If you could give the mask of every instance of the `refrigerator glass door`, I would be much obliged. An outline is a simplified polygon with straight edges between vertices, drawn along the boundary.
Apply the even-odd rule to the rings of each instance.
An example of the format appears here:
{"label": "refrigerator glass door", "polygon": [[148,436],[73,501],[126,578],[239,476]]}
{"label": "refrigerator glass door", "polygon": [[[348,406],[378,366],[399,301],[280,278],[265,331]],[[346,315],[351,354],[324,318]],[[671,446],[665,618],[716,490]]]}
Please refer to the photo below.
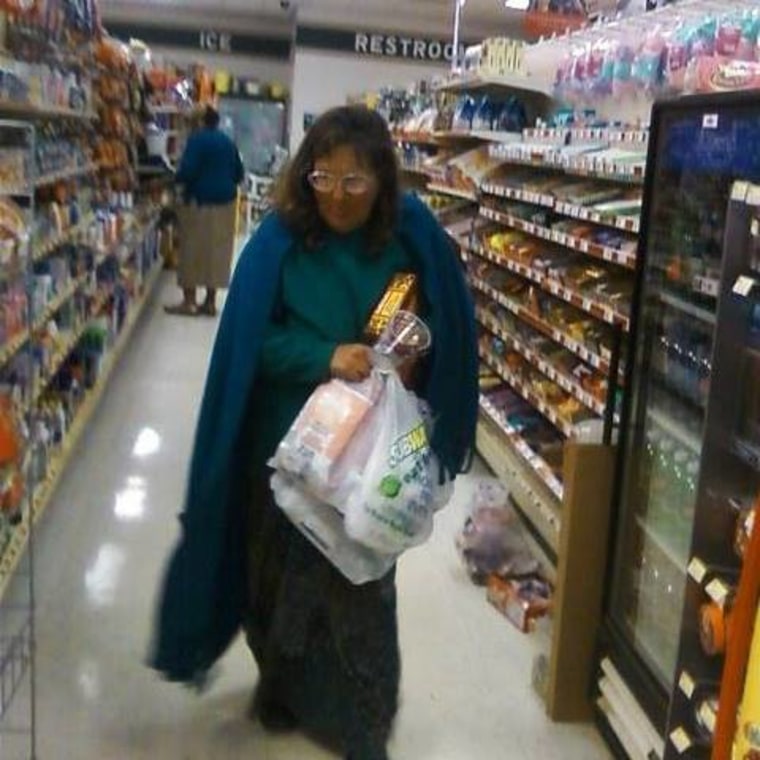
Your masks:
{"label": "refrigerator glass door", "polygon": [[258,100],[242,98],[222,97],[219,106],[221,127],[235,142],[240,152],[246,172],[268,177],[275,155],[274,150],[276,146],[283,146],[285,138],[286,120],[286,109],[284,104],[276,101]]}
{"label": "refrigerator glass door", "polygon": [[677,658],[688,561],[697,503],[707,403],[711,385],[717,300],[723,250],[727,206],[734,179],[760,177],[760,108],[732,107],[719,111],[702,107],[661,109],[653,130],[655,165],[643,226],[645,261],[638,301],[638,329],[632,355],[634,367],[628,373],[628,422],[623,438],[624,458],[619,506],[619,525],[609,614],[639,658],[665,691],[671,693]]}

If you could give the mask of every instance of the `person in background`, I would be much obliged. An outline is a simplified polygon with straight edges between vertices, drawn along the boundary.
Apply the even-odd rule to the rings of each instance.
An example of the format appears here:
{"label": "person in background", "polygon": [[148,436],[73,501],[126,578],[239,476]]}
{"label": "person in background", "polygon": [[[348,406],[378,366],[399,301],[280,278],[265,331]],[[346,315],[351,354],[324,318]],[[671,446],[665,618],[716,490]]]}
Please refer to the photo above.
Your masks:
{"label": "person in background", "polygon": [[433,334],[432,351],[414,374],[415,391],[430,404],[436,421],[431,443],[446,475],[452,478],[468,468],[473,450],[478,406],[478,358],[473,306],[457,255],[435,217],[416,196],[401,194],[393,143],[383,117],[358,105],[329,110],[309,131],[281,181],[273,213],[266,218],[242,254],[224,310],[212,358],[194,448],[181,540],[170,562],[160,595],[152,666],[170,680],[199,683],[242,627],[261,675],[251,704],[252,714],[271,730],[301,729],[330,743],[352,760],[387,760],[387,746],[399,702],[400,660],[397,622],[395,569],[379,581],[353,586],[289,521],[273,500],[267,463],[312,392],[331,377],[355,382],[367,377],[372,367],[372,349],[361,341],[365,325],[394,274],[411,271],[419,276],[421,311]]}
{"label": "person in background", "polygon": [[[165,307],[168,314],[216,316],[216,290],[228,287],[235,239],[235,226],[237,189],[244,177],[244,170],[238,149],[230,138],[219,129],[220,114],[208,106],[203,115],[203,126],[189,137],[175,180],[184,187],[185,204],[180,213],[180,254],[178,266],[178,283],[183,293],[182,303]],[[196,291],[198,287],[206,288],[205,300],[199,309],[196,299]]]}

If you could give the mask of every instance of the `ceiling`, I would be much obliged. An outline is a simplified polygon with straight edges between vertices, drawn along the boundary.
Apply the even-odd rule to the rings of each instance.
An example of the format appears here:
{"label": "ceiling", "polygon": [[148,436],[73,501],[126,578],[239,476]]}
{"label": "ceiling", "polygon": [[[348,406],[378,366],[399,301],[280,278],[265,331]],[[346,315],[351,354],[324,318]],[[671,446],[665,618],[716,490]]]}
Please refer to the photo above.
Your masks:
{"label": "ceiling", "polygon": [[[157,0],[100,0],[107,26],[108,18],[138,20],[144,23],[177,24],[177,12],[182,13],[182,23],[213,24],[218,27],[255,29],[264,32],[286,32],[296,18],[302,23],[363,29],[373,29],[447,36],[452,33],[454,0]],[[469,0],[462,14],[463,39],[479,39],[485,36],[498,34],[515,36],[519,34],[522,13],[503,9],[503,0]]]}

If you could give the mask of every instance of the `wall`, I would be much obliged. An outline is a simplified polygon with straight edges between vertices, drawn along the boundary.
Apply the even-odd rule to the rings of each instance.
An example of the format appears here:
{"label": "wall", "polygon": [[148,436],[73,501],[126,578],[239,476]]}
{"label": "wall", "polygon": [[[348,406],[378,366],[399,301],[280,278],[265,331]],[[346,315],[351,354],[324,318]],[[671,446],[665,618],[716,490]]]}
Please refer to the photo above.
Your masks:
{"label": "wall", "polygon": [[373,58],[365,58],[344,54],[318,51],[300,48],[295,51],[291,111],[290,147],[291,153],[296,150],[303,136],[303,114],[318,114],[333,106],[345,104],[349,96],[387,86],[406,86],[415,81],[446,72],[447,64],[437,65],[409,63]]}

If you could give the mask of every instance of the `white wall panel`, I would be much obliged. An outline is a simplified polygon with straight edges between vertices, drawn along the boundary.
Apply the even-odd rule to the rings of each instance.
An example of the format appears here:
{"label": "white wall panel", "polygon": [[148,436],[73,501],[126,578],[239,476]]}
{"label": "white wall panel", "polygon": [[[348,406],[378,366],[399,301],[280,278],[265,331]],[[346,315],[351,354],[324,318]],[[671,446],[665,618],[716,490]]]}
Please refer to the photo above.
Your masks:
{"label": "white wall panel", "polygon": [[303,120],[305,114],[318,114],[331,107],[344,104],[349,96],[390,85],[405,86],[412,82],[426,78],[446,70],[445,65],[439,66],[401,62],[387,59],[363,58],[350,55],[299,49],[295,52],[291,112],[291,151],[297,148],[303,136]]}

